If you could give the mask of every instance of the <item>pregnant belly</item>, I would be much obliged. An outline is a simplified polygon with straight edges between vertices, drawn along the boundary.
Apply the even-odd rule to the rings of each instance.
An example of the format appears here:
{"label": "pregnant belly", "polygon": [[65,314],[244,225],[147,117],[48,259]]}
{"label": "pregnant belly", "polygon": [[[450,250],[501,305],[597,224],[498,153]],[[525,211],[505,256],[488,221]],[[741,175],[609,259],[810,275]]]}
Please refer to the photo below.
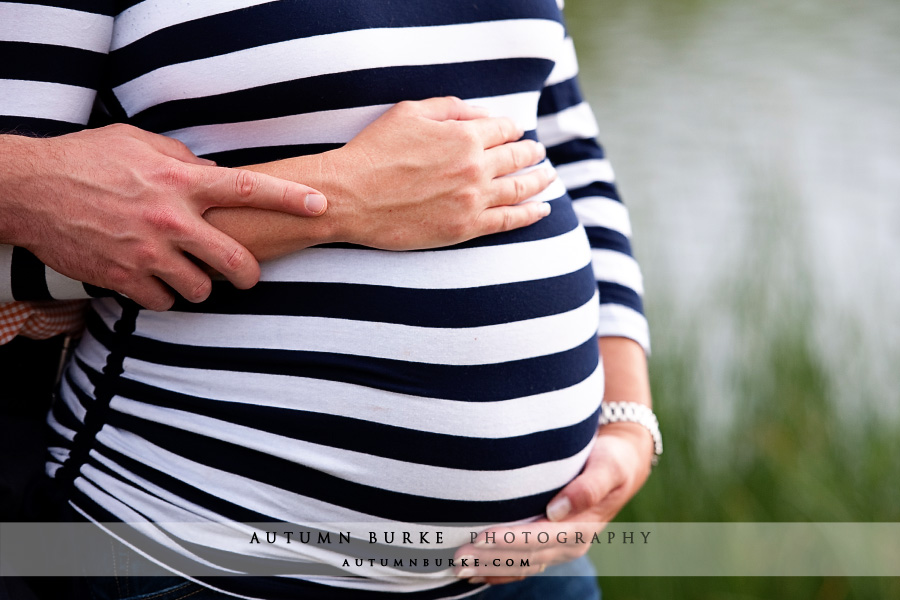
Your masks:
{"label": "pregnant belly", "polygon": [[[554,206],[558,223],[514,241],[499,238],[434,252],[391,253],[359,248],[315,248],[266,267],[263,281],[251,291],[217,289],[210,301],[188,311],[141,312],[122,352],[123,375],[108,383],[113,392],[106,424],[97,436],[98,453],[133,466],[181,499],[190,487],[192,502],[249,511],[251,515],[293,522],[358,521],[373,517],[405,522],[506,522],[540,515],[550,497],[581,470],[595,429],[603,385],[596,342],[598,302],[583,230],[559,226],[565,215]],[[71,377],[74,384],[91,395],[115,344],[111,332],[122,311],[115,301],[101,301]],[[152,509],[162,521],[185,507],[180,499]]]}

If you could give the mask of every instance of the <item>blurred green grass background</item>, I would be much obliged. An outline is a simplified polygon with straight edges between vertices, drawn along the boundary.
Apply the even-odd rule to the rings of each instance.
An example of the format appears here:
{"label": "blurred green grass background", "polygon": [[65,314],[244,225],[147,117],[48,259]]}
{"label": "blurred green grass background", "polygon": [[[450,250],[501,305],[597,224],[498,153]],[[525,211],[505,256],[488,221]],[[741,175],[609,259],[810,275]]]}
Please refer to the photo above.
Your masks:
{"label": "blurred green grass background", "polygon": [[[665,437],[665,454],[643,490],[618,517],[620,522],[900,522],[900,279],[900,89],[900,4],[894,0],[869,0],[852,5],[834,0],[757,0],[567,0],[566,13],[581,61],[582,81],[634,221],[634,246],[647,280],[645,300],[654,342],[650,364],[654,401]],[[900,578],[607,578],[600,579],[606,600],[658,599],[900,599]]]}

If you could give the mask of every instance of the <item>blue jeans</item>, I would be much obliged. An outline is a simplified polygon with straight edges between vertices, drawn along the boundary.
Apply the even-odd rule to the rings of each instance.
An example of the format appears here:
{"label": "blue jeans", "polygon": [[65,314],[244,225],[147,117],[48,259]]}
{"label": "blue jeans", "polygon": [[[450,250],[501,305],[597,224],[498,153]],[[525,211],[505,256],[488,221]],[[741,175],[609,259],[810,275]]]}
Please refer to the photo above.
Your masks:
{"label": "blue jeans", "polygon": [[479,600],[601,600],[601,593],[597,582],[596,573],[588,558],[584,556],[571,562],[551,567],[542,575],[529,577],[524,580],[508,584],[493,586],[475,597]]}

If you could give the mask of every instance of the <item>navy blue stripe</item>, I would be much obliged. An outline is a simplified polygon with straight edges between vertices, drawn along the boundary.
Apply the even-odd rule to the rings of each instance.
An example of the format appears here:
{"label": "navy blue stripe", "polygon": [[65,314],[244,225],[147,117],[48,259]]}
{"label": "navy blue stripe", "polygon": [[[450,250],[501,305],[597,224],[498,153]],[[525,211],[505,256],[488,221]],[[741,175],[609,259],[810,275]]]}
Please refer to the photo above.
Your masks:
{"label": "navy blue stripe", "polygon": [[548,148],[547,154],[552,163],[557,166],[568,164],[591,159],[602,159],[606,157],[603,149],[594,138],[579,138]]}
{"label": "navy blue stripe", "polygon": [[432,498],[390,491],[348,481],[301,464],[216,439],[160,424],[148,422],[133,416],[110,411],[108,425],[128,430],[140,429],[148,439],[160,441],[167,450],[191,461],[291,492],[366,514],[402,522],[421,523],[457,522],[462,523],[500,522],[522,519],[542,514],[548,502],[557,490],[531,496],[499,501],[463,501]]}
{"label": "navy blue stripe", "polygon": [[632,252],[630,240],[620,232],[608,228],[597,226],[590,226],[585,228],[591,247],[595,249],[604,249],[616,251],[626,255],[631,256]]}
{"label": "navy blue stripe", "polygon": [[84,129],[84,126],[80,124],[50,119],[32,118],[18,116],[0,115],[0,133],[5,134],[11,134],[26,135],[30,137],[39,137],[56,136],[75,132]]}
{"label": "navy blue stripe", "polygon": [[[297,525],[292,525],[232,503],[190,485],[162,471],[154,469],[134,460],[129,457],[103,445],[98,442],[96,451],[126,471],[172,493],[178,497],[212,512],[225,519],[237,522],[259,524],[271,523],[294,529]],[[134,486],[135,482],[108,467],[91,456],[89,464],[130,486]],[[382,556],[381,552],[388,548],[383,543],[366,544],[370,550],[369,555]],[[266,564],[259,564],[261,570],[269,568]],[[221,565],[225,564],[215,559],[215,563]],[[227,559],[228,553],[221,555]],[[309,530],[308,524],[303,530]]]}
{"label": "navy blue stripe", "polygon": [[388,67],[329,74],[277,83],[213,96],[172,101],[155,105],[133,116],[131,123],[141,128],[160,133],[192,126],[249,121],[322,111],[378,105],[389,105],[405,100],[417,100],[450,95],[471,98],[498,96],[538,89],[553,65],[551,61],[535,58],[510,59],[448,64]]}
{"label": "navy blue stripe", "polygon": [[55,1],[49,0],[30,0],[28,1],[16,1],[17,4],[28,4],[64,8],[79,11],[111,16],[116,15],[116,8],[114,0],[59,0]]}
{"label": "navy blue stripe", "polygon": [[15,300],[52,300],[46,281],[45,266],[37,257],[29,251],[20,247],[14,247],[12,255],[10,270],[11,292]]}
{"label": "navy blue stripe", "polygon": [[544,116],[554,114],[577,105],[583,102],[583,97],[576,78],[572,78],[548,87],[542,91],[538,106],[538,116]]}
{"label": "navy blue stripe", "polygon": [[593,372],[597,363],[598,347],[593,337],[575,348],[560,353],[497,364],[456,366],[422,363],[321,352],[251,349],[213,348],[177,345],[136,336],[129,344],[130,355],[140,360],[179,367],[292,376],[338,381],[409,395],[478,402],[504,400],[564,389],[584,380]]}
{"label": "navy blue stripe", "polygon": [[569,190],[569,194],[574,202],[581,198],[590,197],[603,197],[621,202],[621,199],[614,183],[608,182],[593,182],[589,185]]}
{"label": "navy blue stripe", "polygon": [[237,51],[284,41],[353,30],[397,27],[398,14],[403,27],[435,26],[521,18],[538,18],[560,21],[561,17],[555,5],[544,0],[518,0],[514,2],[482,2],[470,4],[421,2],[417,0],[392,0],[389,4],[360,2],[356,0],[330,0],[326,4],[295,1],[269,3],[178,24],[153,33],[112,53],[115,69],[112,88],[163,66],[221,55]]}
{"label": "navy blue stripe", "polygon": [[95,90],[99,85],[106,55],[82,49],[42,44],[0,41],[0,55],[3,59],[0,63],[0,79],[12,79],[48,82],[77,86]]}
{"label": "navy blue stripe", "polygon": [[[596,430],[599,412],[571,426],[504,438],[476,438],[427,432],[346,417],[301,410],[209,400],[160,389],[123,378],[117,394],[137,401],[205,416],[293,439],[411,463],[474,471],[509,470],[569,458],[581,451],[589,444]],[[153,439],[154,429],[146,427],[146,421],[134,421],[128,426],[132,432],[158,445],[166,445],[166,439]],[[320,399],[326,405],[329,401],[328,397]],[[396,409],[403,410],[401,401]]]}
{"label": "navy blue stripe", "polygon": [[281,160],[296,157],[322,153],[339,148],[344,144],[303,144],[245,148],[200,155],[204,158],[215,161],[218,165],[226,167],[237,167]]}
{"label": "navy blue stripe", "polygon": [[580,270],[562,276],[519,283],[460,289],[419,289],[357,284],[298,282],[261,282],[249,290],[239,290],[226,282],[216,282],[209,300],[198,305],[182,300],[178,301],[173,310],[196,313],[308,316],[391,323],[423,327],[457,328],[485,326],[537,318],[574,310],[589,301],[595,291],[592,270],[589,264]]}
{"label": "navy blue stripe", "polygon": [[623,305],[643,314],[643,302],[641,296],[634,290],[630,288],[619,284],[608,282],[598,282],[598,286],[601,304],[614,304]]}

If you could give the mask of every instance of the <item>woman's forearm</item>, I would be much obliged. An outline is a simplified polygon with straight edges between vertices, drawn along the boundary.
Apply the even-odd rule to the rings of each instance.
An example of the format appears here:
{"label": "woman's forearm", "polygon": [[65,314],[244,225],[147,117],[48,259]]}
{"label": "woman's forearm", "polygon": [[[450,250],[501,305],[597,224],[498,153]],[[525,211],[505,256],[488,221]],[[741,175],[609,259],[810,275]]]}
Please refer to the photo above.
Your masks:
{"label": "woman's forearm", "polygon": [[393,250],[406,250],[446,246],[472,238],[529,225],[549,213],[549,206],[531,203],[516,205],[546,188],[555,175],[543,168],[510,177],[503,177],[542,160],[546,154],[542,146],[529,140],[517,141],[523,132],[507,119],[486,117],[485,113],[451,97],[415,102],[403,102],[393,107],[342,148],[317,155],[299,157],[245,167],[252,170],[308,185],[324,193],[329,202],[326,214],[313,218],[295,217],[270,211],[238,208],[215,208],[204,214],[209,222],[245,245],[261,261],[317,244],[340,241]]}

